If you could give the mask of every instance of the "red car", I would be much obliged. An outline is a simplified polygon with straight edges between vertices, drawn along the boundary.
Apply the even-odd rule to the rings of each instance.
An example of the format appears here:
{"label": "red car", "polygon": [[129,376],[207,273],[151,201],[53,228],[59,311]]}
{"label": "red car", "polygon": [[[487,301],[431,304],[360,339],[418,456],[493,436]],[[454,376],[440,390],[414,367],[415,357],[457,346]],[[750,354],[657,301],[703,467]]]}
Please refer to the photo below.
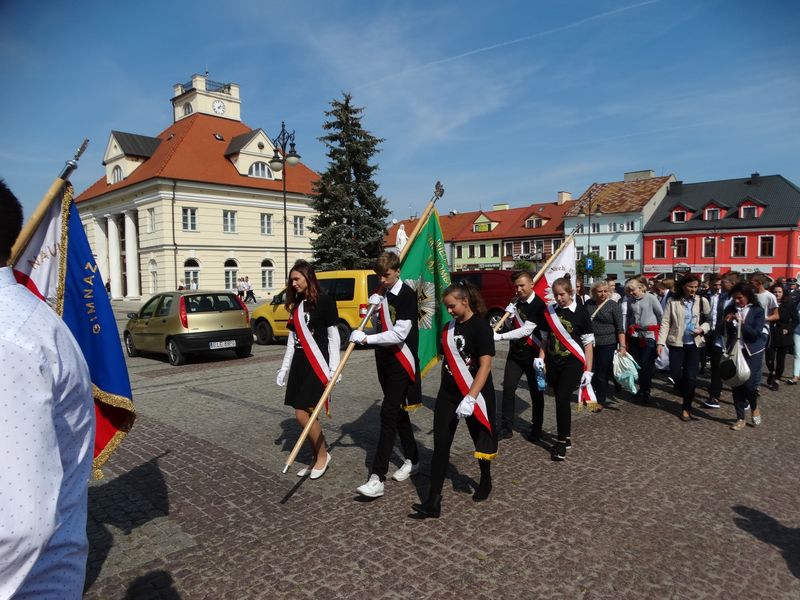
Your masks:
{"label": "red car", "polygon": [[467,281],[479,289],[487,307],[487,319],[493,327],[503,315],[506,307],[516,296],[515,288],[511,278],[512,270],[476,270],[474,271],[459,271],[451,273],[451,281],[455,282],[462,281]]}

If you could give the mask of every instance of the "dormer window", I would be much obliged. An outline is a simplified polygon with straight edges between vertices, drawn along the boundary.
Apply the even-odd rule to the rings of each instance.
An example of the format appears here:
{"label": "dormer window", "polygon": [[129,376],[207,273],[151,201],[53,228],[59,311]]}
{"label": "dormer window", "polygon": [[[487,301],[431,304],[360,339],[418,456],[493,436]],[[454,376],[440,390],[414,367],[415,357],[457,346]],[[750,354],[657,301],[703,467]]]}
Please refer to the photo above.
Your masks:
{"label": "dormer window", "polygon": [[269,167],[265,162],[257,162],[252,164],[248,171],[248,175],[253,177],[269,179],[273,179],[274,178],[272,170]]}
{"label": "dormer window", "polygon": [[720,210],[717,208],[708,208],[705,212],[705,221],[718,221],[720,218]]}
{"label": "dormer window", "polygon": [[525,224],[525,228],[531,229],[540,228],[542,227],[544,222],[542,218],[531,218],[526,220]]}
{"label": "dormer window", "polygon": [[686,211],[680,210],[675,210],[672,214],[673,219],[673,223],[685,223],[687,219],[687,215]]}
{"label": "dormer window", "polygon": [[113,168],[112,173],[112,184],[120,183],[123,179],[123,172],[121,167],[118,165]]}
{"label": "dormer window", "polygon": [[753,219],[757,218],[757,206],[743,206],[740,210],[740,219]]}
{"label": "dormer window", "polygon": [[491,232],[491,224],[487,222],[483,222],[479,223],[473,223],[473,232],[478,233],[487,232]]}
{"label": "dormer window", "polygon": [[184,116],[188,116],[188,115],[192,114],[193,110],[192,105],[188,102],[183,105],[183,112]]}

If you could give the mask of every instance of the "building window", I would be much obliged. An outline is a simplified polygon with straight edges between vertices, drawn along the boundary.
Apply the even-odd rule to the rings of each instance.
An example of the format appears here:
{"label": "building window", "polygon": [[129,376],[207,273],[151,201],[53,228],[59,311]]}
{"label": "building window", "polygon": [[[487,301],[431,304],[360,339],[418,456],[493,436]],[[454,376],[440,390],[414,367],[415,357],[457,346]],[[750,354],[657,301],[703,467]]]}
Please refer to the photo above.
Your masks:
{"label": "building window", "polygon": [[625,245],[625,260],[635,260],[635,249],[634,245]]}
{"label": "building window", "polygon": [[486,246],[485,244],[481,244],[479,247],[479,255],[481,258],[485,258],[486,256]]}
{"label": "building window", "polygon": [[535,255],[539,255],[543,256],[544,252],[544,240],[535,240],[533,244],[533,254]]}
{"label": "building window", "polygon": [[746,256],[746,237],[742,236],[743,237],[733,237],[732,244],[732,257],[736,257],[740,258]]}
{"label": "building window", "polygon": [[578,234],[583,234],[584,232],[584,227],[582,222],[575,227],[575,233]]}
{"label": "building window", "polygon": [[183,106],[183,111],[184,117],[193,113],[193,109],[190,103],[186,102]]}
{"label": "building window", "polygon": [[194,259],[187,259],[184,263],[184,278],[183,285],[186,289],[195,290],[199,289],[199,263]]}
{"label": "building window", "polygon": [[676,239],[674,249],[674,258],[687,258],[688,246],[688,240],[684,238],[680,239]]}
{"label": "building window", "polygon": [[491,231],[491,223],[487,222],[483,222],[479,223],[473,223],[473,232],[487,232]]}
{"label": "building window", "polygon": [[193,208],[182,208],[182,225],[183,231],[197,231],[197,209]]}
{"label": "building window", "polygon": [[253,177],[270,179],[274,178],[272,171],[266,163],[262,162],[256,162],[251,165],[248,171],[248,175]]}
{"label": "building window", "polygon": [[666,258],[666,240],[655,240],[653,247],[653,258],[658,259],[662,259]]}
{"label": "building window", "polygon": [[590,253],[594,253],[594,254],[599,256],[600,252],[600,247],[599,245],[597,246],[591,246],[590,249]]}
{"label": "building window", "polygon": [[633,220],[631,220],[626,222],[624,227],[625,231],[635,231],[636,229],[636,222]]}
{"label": "building window", "polygon": [[710,208],[706,209],[705,220],[710,221],[715,221],[719,220],[720,216],[720,210],[717,208]]}
{"label": "building window", "polygon": [[554,253],[559,249],[563,242],[561,239],[555,239],[553,240],[552,241],[552,252]]}
{"label": "building window", "polygon": [[238,263],[233,259],[227,259],[224,264],[225,289],[235,291],[237,291],[238,281]]}
{"label": "building window", "polygon": [[147,227],[147,233],[155,233],[155,208],[148,208],[147,211],[148,220]]}
{"label": "building window", "polygon": [[611,222],[607,224],[607,232],[617,232],[617,223],[615,222]]}
{"label": "building window", "polygon": [[492,257],[499,257],[500,251],[500,244],[495,242],[492,246]]}
{"label": "building window", "polygon": [[716,238],[712,237],[704,237],[703,253],[704,257],[715,258],[717,250],[716,249],[717,242]]}
{"label": "building window", "polygon": [[456,258],[458,259],[462,259],[463,257],[463,251],[462,246],[457,246],[456,249]]}
{"label": "building window", "polygon": [[673,222],[676,223],[682,223],[686,222],[686,212],[684,211],[674,211],[673,214]]}
{"label": "building window", "polygon": [[268,213],[261,213],[260,217],[261,227],[261,235],[272,235],[273,232],[272,227],[272,214]]}
{"label": "building window", "polygon": [[583,258],[584,252],[584,248],[581,246],[577,246],[576,249],[576,255],[577,259],[579,259]]}
{"label": "building window", "polygon": [[[513,256],[513,242],[506,242],[504,245],[505,250],[504,251],[504,256]],[[800,248],[800,245],[798,245],[798,248]]]}
{"label": "building window", "polygon": [[524,255],[530,255],[531,251],[531,242],[529,241],[523,241],[521,247],[521,253]]}
{"label": "building window", "polygon": [[293,216],[293,234],[296,236],[304,236],[304,217],[300,216]]}
{"label": "building window", "polygon": [[236,211],[223,210],[223,231],[226,233],[236,233]]}
{"label": "building window", "polygon": [[123,172],[121,167],[118,165],[113,168],[112,173],[112,184],[120,183],[123,179]]}
{"label": "building window", "polygon": [[741,208],[741,219],[755,219],[757,216],[757,210],[755,206],[746,206]]}
{"label": "building window", "polygon": [[543,218],[531,218],[526,220],[525,227],[529,229],[541,228],[543,225]]}
{"label": "building window", "polygon": [[617,260],[617,246],[615,245],[609,245],[607,251],[607,259],[610,260]]}
{"label": "building window", "polygon": [[470,258],[474,258],[476,254],[475,251],[475,246],[473,245],[469,245],[468,248],[468,257]]}
{"label": "building window", "polygon": [[273,281],[274,265],[272,261],[268,259],[266,259],[261,262],[261,288],[265,290],[271,290],[273,287]]}
{"label": "building window", "polygon": [[774,236],[759,236],[759,257],[774,257]]}
{"label": "building window", "polygon": [[595,222],[591,224],[591,233],[599,233],[600,231],[600,224],[596,222]]}

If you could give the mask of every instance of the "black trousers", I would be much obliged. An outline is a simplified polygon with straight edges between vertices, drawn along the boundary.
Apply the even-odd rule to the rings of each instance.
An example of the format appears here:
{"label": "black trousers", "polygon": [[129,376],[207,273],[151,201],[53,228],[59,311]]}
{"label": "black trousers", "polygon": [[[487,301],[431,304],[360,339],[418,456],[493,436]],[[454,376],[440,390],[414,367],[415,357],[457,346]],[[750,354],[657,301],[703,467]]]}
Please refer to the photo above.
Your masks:
{"label": "black trousers", "polygon": [[613,360],[616,349],[616,344],[595,346],[593,354],[593,363],[594,373],[592,383],[597,399],[600,404],[605,404],[607,401],[609,380],[613,382]]}
{"label": "black trousers", "polygon": [[683,400],[682,409],[689,412],[695,395],[696,381],[699,368],[699,348],[694,344],[685,344],[682,346],[669,346],[670,371]]}
{"label": "black trousers", "polygon": [[384,398],[381,406],[380,421],[381,425],[377,447],[372,466],[371,473],[376,474],[383,480],[386,476],[396,437],[399,435],[404,457],[415,464],[419,461],[418,450],[408,412],[403,408],[409,388],[414,385],[407,374],[400,365],[393,365],[389,368],[378,368],[378,378],[384,394]]}
{"label": "black trousers", "polygon": [[547,361],[547,381],[554,391],[556,408],[557,440],[563,442],[571,435],[571,402],[574,395],[579,386],[583,370],[583,364],[571,355],[564,364],[557,367]]}
{"label": "black trousers", "polygon": [[765,357],[766,366],[769,374],[774,376],[774,378],[779,380],[783,377],[785,360],[787,354],[788,346],[779,346],[777,347],[770,347],[766,348]]}
{"label": "black trousers", "polygon": [[724,349],[713,344],[707,344],[707,353],[710,359],[710,375],[709,396],[710,398],[719,399],[722,389],[722,381],[719,368]]}
{"label": "black trousers", "polygon": [[[455,411],[463,396],[455,397],[440,390],[435,403],[433,428],[434,432],[434,448],[431,462],[430,493],[441,494],[447,468],[449,463],[450,451],[459,420],[456,416]],[[496,430],[489,432],[474,415],[465,419],[470,435],[475,445],[475,451],[474,455],[478,460],[489,461],[496,457],[497,451],[497,437]],[[495,399],[493,391],[493,386],[490,379],[489,384],[485,389],[484,399],[486,403],[489,419],[495,412]]]}
{"label": "black trousers", "polygon": [[502,411],[500,429],[511,431],[513,426],[515,413],[516,390],[524,373],[530,393],[532,410],[532,424],[534,429],[541,430],[543,421],[544,403],[544,393],[538,389],[533,362],[533,358],[520,358],[509,354],[505,366],[503,384]]}

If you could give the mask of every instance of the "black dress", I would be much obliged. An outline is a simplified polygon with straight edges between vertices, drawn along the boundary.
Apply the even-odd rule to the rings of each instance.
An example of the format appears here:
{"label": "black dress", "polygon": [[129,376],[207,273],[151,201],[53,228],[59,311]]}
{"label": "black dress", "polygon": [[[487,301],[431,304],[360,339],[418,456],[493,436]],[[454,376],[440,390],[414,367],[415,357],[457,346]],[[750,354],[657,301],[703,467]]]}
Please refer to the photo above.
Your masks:
{"label": "black dress", "polygon": [[[307,359],[299,338],[295,334],[295,349],[289,373],[285,399],[285,404],[294,408],[308,410],[314,408],[322,395],[326,385],[321,382]],[[310,311],[304,306],[306,321],[313,337],[326,361],[329,361],[327,328],[338,324],[338,311],[335,303],[328,295],[320,294],[316,306]],[[291,331],[295,331],[294,323],[290,323],[288,327]],[[293,312],[293,317],[297,318],[297,308]]]}

